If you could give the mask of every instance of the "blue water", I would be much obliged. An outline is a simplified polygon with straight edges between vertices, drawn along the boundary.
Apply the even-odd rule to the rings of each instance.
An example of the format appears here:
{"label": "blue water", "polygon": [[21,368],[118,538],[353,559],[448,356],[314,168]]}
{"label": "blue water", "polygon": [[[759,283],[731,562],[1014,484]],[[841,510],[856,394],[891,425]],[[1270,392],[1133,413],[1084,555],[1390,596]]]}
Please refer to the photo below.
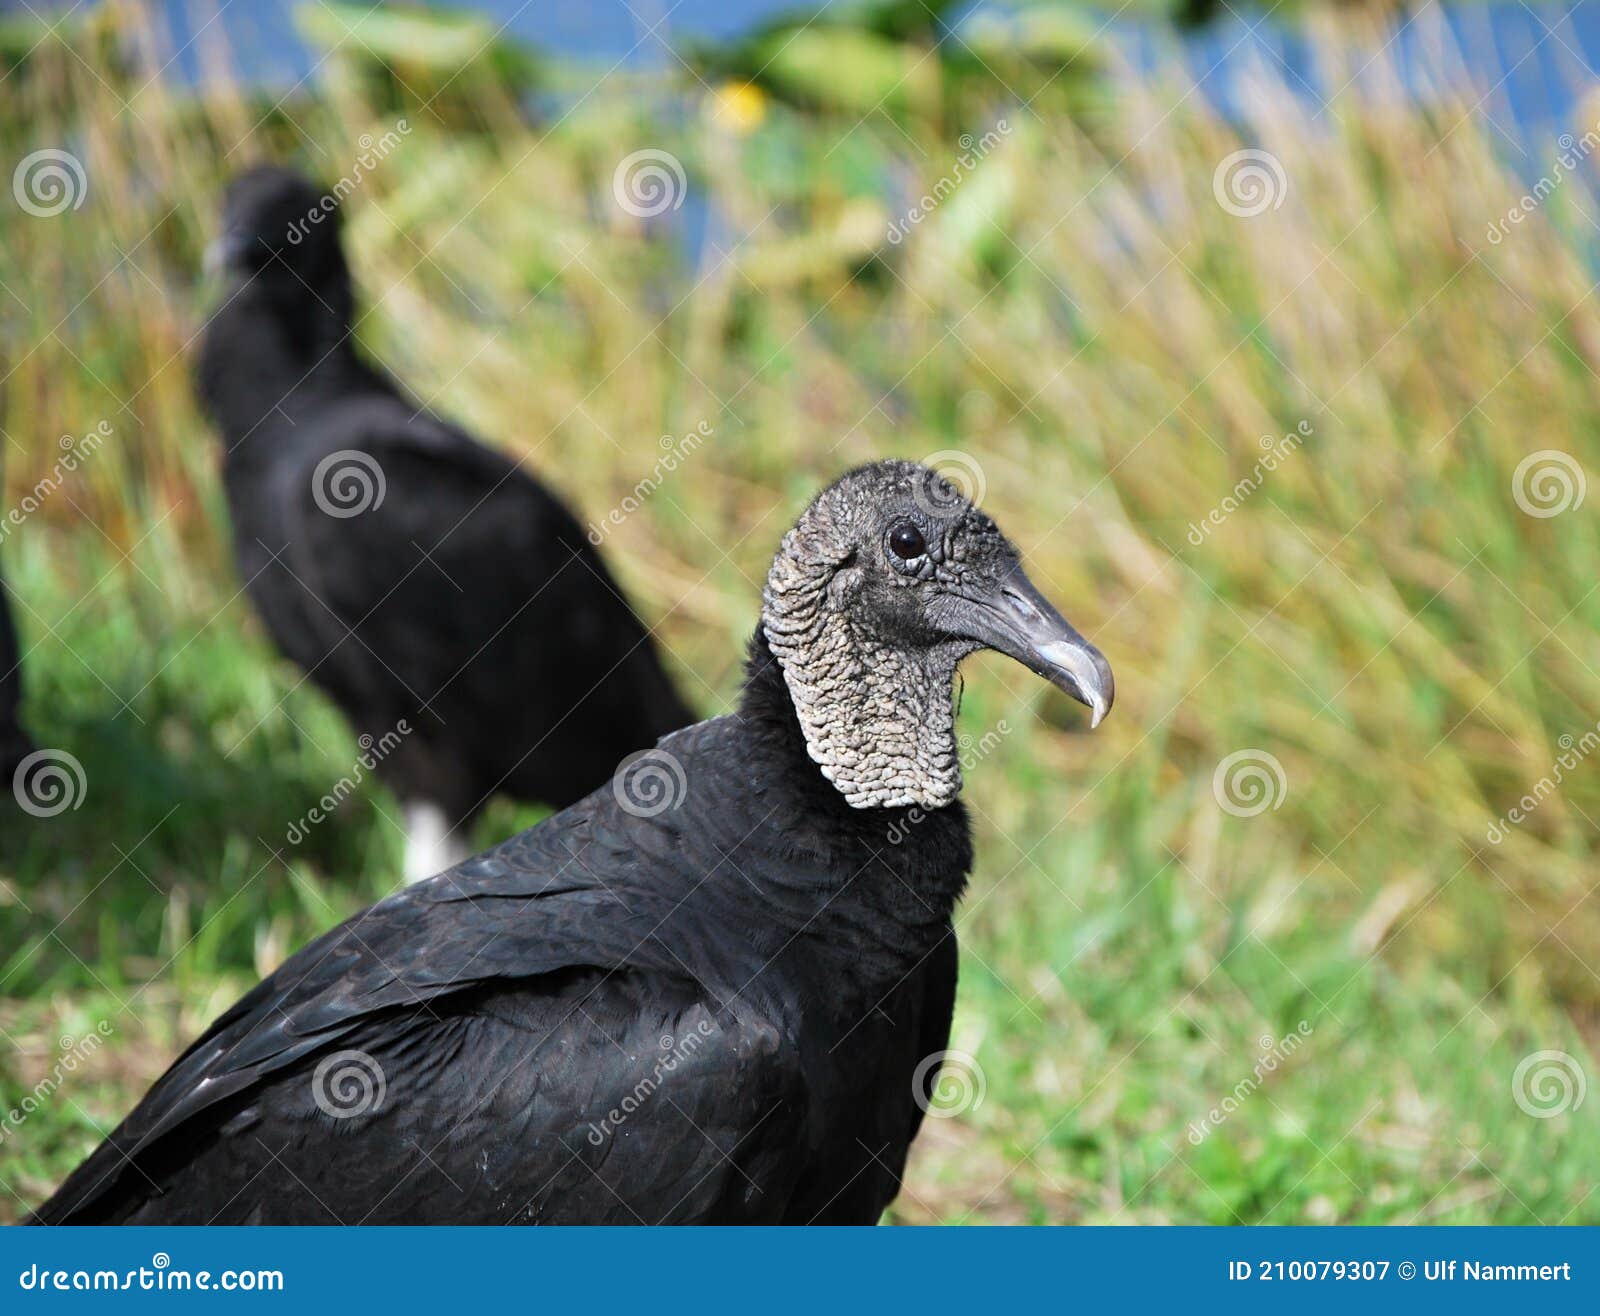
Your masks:
{"label": "blue water", "polygon": [[[1600,0],[1568,0],[1547,4],[1539,0],[1467,0],[1458,4],[1428,3],[1398,22],[1391,43],[1354,86],[1370,97],[1394,96],[1390,83],[1397,72],[1400,96],[1424,103],[1436,94],[1441,65],[1458,89],[1471,89],[1513,156],[1549,157],[1560,134],[1573,128],[1580,100],[1600,79]],[[1230,17],[1182,40],[1184,57],[1204,95],[1227,110],[1238,110],[1243,86],[1252,70],[1264,66],[1317,107],[1343,87],[1343,78],[1331,84],[1318,69],[1311,44],[1298,26],[1246,14],[1244,18]],[[1137,66],[1148,67],[1171,49],[1172,33],[1151,24],[1117,23],[1118,42]],[[1589,120],[1577,132],[1596,126]]]}
{"label": "blue water", "polygon": [[[1425,72],[1439,65],[1429,50],[1441,14],[1464,79],[1493,92],[1482,108],[1502,131],[1512,155],[1545,159],[1559,134],[1571,129],[1582,91],[1600,78],[1600,1],[1467,0],[1443,8],[1430,2],[1402,28],[1392,45],[1408,95],[1426,100],[1430,91]],[[613,68],[644,69],[673,66],[672,43],[687,36],[721,38],[743,33],[765,18],[806,8],[803,0],[439,0],[438,6],[490,14],[511,34],[601,74]],[[242,75],[266,85],[287,87],[314,72],[318,56],[298,38],[288,0],[154,0],[153,6],[167,29],[161,44],[178,52],[167,73],[193,80],[200,70],[196,32],[222,33]],[[1244,18],[1230,17],[1181,40],[1181,48],[1205,95],[1226,109],[1235,108],[1248,72],[1264,63],[1317,102],[1332,90],[1316,69],[1308,43],[1296,27],[1241,9]],[[1170,54],[1176,38],[1160,24],[1108,18],[1108,32],[1138,67]],[[70,0],[0,0],[0,10],[48,12],[73,8]]]}
{"label": "blue water", "polygon": [[[671,42],[685,36],[721,39],[748,31],[761,20],[805,6],[802,0],[626,0],[433,0],[431,7],[490,15],[509,34],[554,53],[596,64],[599,72],[617,64],[624,68],[655,68],[672,63]],[[193,81],[199,73],[195,33],[221,29],[241,74],[272,86],[291,85],[312,71],[318,56],[301,41],[293,20],[294,0],[150,0],[165,30],[163,44],[181,52],[170,71]],[[74,9],[74,0],[0,0],[0,10],[46,14]]]}

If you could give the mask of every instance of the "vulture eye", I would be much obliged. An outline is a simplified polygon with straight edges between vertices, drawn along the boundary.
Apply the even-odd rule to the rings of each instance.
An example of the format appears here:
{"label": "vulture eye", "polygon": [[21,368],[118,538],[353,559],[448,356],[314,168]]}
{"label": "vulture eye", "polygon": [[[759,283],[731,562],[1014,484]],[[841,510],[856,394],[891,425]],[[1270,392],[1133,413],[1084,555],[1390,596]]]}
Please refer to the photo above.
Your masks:
{"label": "vulture eye", "polygon": [[926,552],[926,542],[922,532],[917,526],[909,522],[902,522],[892,529],[889,536],[889,547],[896,557],[908,561],[918,558]]}

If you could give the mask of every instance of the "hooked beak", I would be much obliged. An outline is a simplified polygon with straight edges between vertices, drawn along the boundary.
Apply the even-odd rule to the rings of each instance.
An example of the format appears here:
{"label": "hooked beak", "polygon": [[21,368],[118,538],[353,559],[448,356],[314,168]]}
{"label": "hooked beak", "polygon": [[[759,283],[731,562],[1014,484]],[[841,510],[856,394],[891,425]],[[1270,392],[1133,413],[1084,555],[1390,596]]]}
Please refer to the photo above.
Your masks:
{"label": "hooked beak", "polygon": [[205,247],[202,260],[203,273],[208,277],[217,277],[226,271],[244,251],[245,239],[233,229],[225,229]]}
{"label": "hooked beak", "polygon": [[1077,632],[1038,591],[1018,564],[989,593],[979,598],[960,598],[956,630],[965,637],[1011,657],[1091,709],[1091,727],[1097,727],[1113,706],[1115,681],[1109,664],[1103,655]]}

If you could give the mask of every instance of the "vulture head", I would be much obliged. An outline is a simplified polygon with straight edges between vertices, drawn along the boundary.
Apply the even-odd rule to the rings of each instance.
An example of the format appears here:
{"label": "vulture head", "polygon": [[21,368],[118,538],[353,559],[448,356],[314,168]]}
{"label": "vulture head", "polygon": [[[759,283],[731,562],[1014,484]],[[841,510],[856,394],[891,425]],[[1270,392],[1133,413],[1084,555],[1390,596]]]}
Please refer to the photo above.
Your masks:
{"label": "vulture head", "polygon": [[944,806],[957,796],[961,783],[954,724],[953,679],[960,659],[983,648],[1003,652],[1089,707],[1093,726],[1111,709],[1115,689],[1109,664],[1037,590],[1022,569],[1020,555],[991,519],[934,470],[892,459],[853,470],[820,493],[781,542],[764,590],[761,626],[783,673],[811,757],[852,807]]}
{"label": "vulture head", "polygon": [[297,172],[283,166],[264,164],[247,169],[232,180],[224,195],[221,232],[205,253],[208,269],[238,278],[257,278],[298,286],[309,293],[346,280],[346,268],[340,244],[340,214],[336,197],[320,189]]}

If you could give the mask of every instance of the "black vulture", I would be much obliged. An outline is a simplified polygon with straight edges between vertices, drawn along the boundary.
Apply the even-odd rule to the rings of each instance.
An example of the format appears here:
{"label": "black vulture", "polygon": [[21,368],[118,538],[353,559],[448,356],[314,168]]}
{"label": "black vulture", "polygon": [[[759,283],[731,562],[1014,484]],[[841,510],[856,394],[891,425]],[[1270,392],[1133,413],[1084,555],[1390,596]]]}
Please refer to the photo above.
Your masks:
{"label": "black vulture", "polygon": [[259,166],[235,179],[225,198],[222,234],[212,254],[228,275],[227,295],[206,326],[197,372],[200,397],[226,443],[223,470],[238,566],[249,594],[277,645],[342,708],[406,810],[408,879],[424,877],[467,855],[464,826],[495,791],[563,808],[603,783],[623,756],[694,720],[662,668],[655,646],[571,512],[516,463],[416,404],[387,373],[363,360],[352,335],[353,285],[341,246],[337,208],[306,180],[283,167]]}
{"label": "black vulture", "polygon": [[13,789],[16,770],[33,751],[33,745],[20,723],[19,711],[23,693],[19,646],[11,615],[9,601],[4,584],[0,584],[0,779]]}
{"label": "black vulture", "polygon": [[582,802],[448,872],[389,897],[304,948],[218,1019],[34,1217],[40,1223],[873,1223],[894,1197],[948,1040],[958,967],[952,916],[972,859],[951,698],[958,661],[982,647],[1006,653],[1104,715],[1114,697],[1109,665],[1034,588],[996,524],[928,468],[894,460],[856,469],[822,492],[783,540],[770,571],[738,711],[675,733]]}

